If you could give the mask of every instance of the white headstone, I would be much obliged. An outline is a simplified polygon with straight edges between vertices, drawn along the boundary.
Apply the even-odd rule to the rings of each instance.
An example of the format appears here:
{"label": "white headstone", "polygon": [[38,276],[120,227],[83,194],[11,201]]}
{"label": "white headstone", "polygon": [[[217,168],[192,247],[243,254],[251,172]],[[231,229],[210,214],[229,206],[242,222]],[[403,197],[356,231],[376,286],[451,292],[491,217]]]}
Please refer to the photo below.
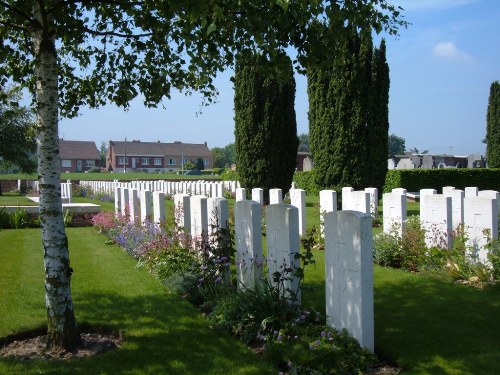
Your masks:
{"label": "white headstone", "polygon": [[[498,239],[498,205],[497,200],[487,197],[478,197],[466,197],[464,200],[464,227],[467,234],[467,246],[472,249],[472,255],[484,263],[489,263],[487,257],[488,250],[484,246],[492,239]],[[489,237],[485,234],[489,232]]]}
{"label": "white headstone", "polygon": [[339,330],[346,329],[352,337],[356,339],[362,346],[374,352],[374,317],[373,284],[373,255],[372,220],[370,215],[352,211],[341,211],[336,213],[326,213],[325,218],[325,254],[326,276],[326,308],[327,324]]}
{"label": "white headstone", "polygon": [[125,220],[129,220],[130,215],[129,200],[129,189],[125,187],[124,186],[121,190],[121,201],[120,199],[121,207],[121,214]]}
{"label": "white headstone", "polygon": [[209,233],[213,233],[213,230],[217,230],[221,228],[228,228],[229,213],[229,209],[228,200],[225,198],[215,197],[217,198],[207,198],[207,209],[208,219]]}
{"label": "white headstone", "polygon": [[492,190],[481,190],[483,191],[478,191],[478,196],[492,198],[492,199],[496,199],[498,204],[499,204],[499,212],[500,210],[500,194],[498,191]]}
{"label": "white headstone", "polygon": [[292,189],[290,191],[291,205],[297,207],[298,211],[299,225],[299,235],[302,236],[306,234],[306,209],[305,194],[305,190],[299,189]]}
{"label": "white headstone", "polygon": [[321,190],[320,193],[320,230],[322,235],[324,235],[324,214],[328,212],[337,212],[337,192],[333,190]]}
{"label": "white headstone", "polygon": [[237,271],[238,289],[254,289],[257,283],[261,281],[262,277],[263,262],[261,221],[262,213],[260,204],[254,201],[237,201],[234,208],[235,222],[236,267]]}
{"label": "white headstone", "polygon": [[[285,277],[283,295],[290,299],[295,295],[297,304],[300,304],[300,298],[299,279],[293,275],[294,271],[300,266],[300,260],[294,256],[300,251],[300,240],[298,230],[298,209],[294,206],[283,204],[271,204],[266,207],[266,217],[267,263],[270,282],[274,285],[273,278],[273,274],[277,272],[281,274]],[[292,269],[291,273],[285,272],[285,269]]]}
{"label": "white headstone", "polygon": [[116,187],[114,191],[114,196],[115,210],[115,214],[117,217],[120,213],[122,208],[121,207],[121,197],[122,197],[121,193],[121,189],[120,187]]}
{"label": "white headstone", "polygon": [[393,190],[392,188],[392,193],[400,194],[401,195],[405,195],[407,194],[407,190],[403,188],[394,188]]}
{"label": "white headstone", "polygon": [[253,188],[252,191],[252,200],[259,203],[261,206],[264,205],[264,197],[263,193],[264,193],[263,189],[259,188]]}
{"label": "white headstone", "polygon": [[207,239],[208,233],[208,221],[207,198],[204,196],[199,195],[195,195],[190,197],[190,205],[191,227],[190,233],[193,241],[193,245],[197,248],[201,243]]}
{"label": "white headstone", "polygon": [[346,194],[343,194],[342,199],[342,209],[343,211],[347,210],[351,210],[361,212],[366,214],[370,214],[371,210],[370,209],[370,193],[363,191],[352,191]]}
{"label": "white headstone", "polygon": [[464,190],[458,190],[453,188],[451,189],[447,189],[443,188],[443,196],[447,196],[452,198],[452,226],[454,231],[459,225],[463,224],[464,218],[463,202],[464,200]]}
{"label": "white headstone", "polygon": [[378,215],[378,189],[376,188],[365,188],[365,192],[369,193],[370,197],[369,206],[370,204],[370,213],[372,217],[377,217]]}
{"label": "white headstone", "polygon": [[392,192],[383,194],[383,233],[391,233],[396,232],[400,237],[402,234],[402,230],[403,224],[406,220],[407,214],[407,203],[406,196],[401,194]]}
{"label": "white headstone", "polygon": [[478,196],[478,188],[476,187],[465,187],[465,198],[476,196]]}
{"label": "white headstone", "polygon": [[138,224],[139,220],[139,205],[138,190],[136,189],[130,189],[129,192],[129,201],[130,217],[130,221],[134,223],[134,224]]}
{"label": "white headstone", "polygon": [[451,236],[453,228],[452,223],[452,198],[439,194],[432,195],[425,195],[421,196],[420,215],[420,219],[422,223],[422,227],[425,231],[425,239],[427,247],[451,248],[452,244],[452,238]]}
{"label": "white headstone", "polygon": [[246,200],[246,189],[244,188],[238,188],[237,187],[236,192],[235,200],[238,201]]}
{"label": "white headstone", "polygon": [[153,220],[152,215],[152,195],[151,191],[146,190],[142,190],[140,193],[140,209],[141,213],[140,217],[141,219],[141,223],[143,224],[149,221],[150,222]]}
{"label": "white headstone", "polygon": [[270,189],[269,192],[269,198],[270,204],[278,204],[282,203],[282,191],[283,190],[275,188],[277,189]]}
{"label": "white headstone", "polygon": [[155,191],[153,194],[153,218],[155,223],[161,223],[165,222],[165,195],[164,193],[159,191]]}
{"label": "white headstone", "polygon": [[176,226],[179,228],[182,228],[187,231],[191,231],[191,226],[190,203],[190,199],[189,195],[183,193],[179,193],[174,195],[174,214]]}

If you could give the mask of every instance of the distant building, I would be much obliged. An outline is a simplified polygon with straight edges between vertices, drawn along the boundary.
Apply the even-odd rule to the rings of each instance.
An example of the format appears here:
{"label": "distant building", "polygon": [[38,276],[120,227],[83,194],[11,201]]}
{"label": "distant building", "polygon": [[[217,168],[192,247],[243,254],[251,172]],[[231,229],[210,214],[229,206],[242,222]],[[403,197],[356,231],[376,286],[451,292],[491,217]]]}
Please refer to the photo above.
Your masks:
{"label": "distant building", "polygon": [[388,159],[388,169],[412,169],[421,168],[425,169],[444,168],[484,168],[486,165],[484,157],[476,154],[467,156],[445,155],[423,154],[405,154],[403,155],[394,155]]}
{"label": "distant building", "polygon": [[95,143],[92,141],[72,141],[61,139],[59,139],[59,147],[60,167],[61,173],[70,172],[84,172],[94,168],[100,167],[100,155]]}
{"label": "distant building", "polygon": [[199,158],[203,160],[204,169],[213,169],[213,156],[206,143],[202,144],[196,144],[177,142],[171,143],[151,142],[143,142],[139,140],[131,141],[109,141],[109,144],[106,161],[106,169],[117,172],[130,171],[156,172],[173,171],[177,171],[182,169],[182,165],[188,162],[196,163]]}

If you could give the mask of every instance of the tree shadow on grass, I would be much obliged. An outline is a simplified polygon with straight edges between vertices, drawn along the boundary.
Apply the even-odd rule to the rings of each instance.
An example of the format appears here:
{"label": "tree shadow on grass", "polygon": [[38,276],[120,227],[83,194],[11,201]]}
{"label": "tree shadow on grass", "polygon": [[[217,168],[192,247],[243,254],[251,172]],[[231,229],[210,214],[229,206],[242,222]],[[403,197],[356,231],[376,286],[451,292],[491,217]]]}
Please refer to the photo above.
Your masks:
{"label": "tree shadow on grass", "polygon": [[80,322],[84,325],[107,327],[123,334],[124,342],[121,348],[82,360],[56,361],[36,361],[21,363],[11,360],[5,360],[13,366],[8,368],[13,372],[36,373],[40,371],[45,374],[184,374],[235,374],[240,373],[251,374],[276,373],[270,367],[235,339],[222,332],[211,330],[208,324],[199,314],[197,310],[175,295],[148,294],[147,290],[144,295],[131,297],[115,294],[90,292],[80,293],[77,306],[77,314],[81,311]]}
{"label": "tree shadow on grass", "polygon": [[[374,292],[375,350],[379,357],[403,368],[403,374],[500,374],[500,296],[500,286],[479,290],[469,287],[454,285],[449,279],[431,275],[417,275],[395,270],[376,267]],[[313,306],[324,315],[324,282],[320,279],[308,279],[304,285],[302,296],[304,307]]]}
{"label": "tree shadow on grass", "polygon": [[396,273],[396,278],[382,280],[376,283],[374,295],[375,303],[375,330],[376,350],[383,356],[391,359],[411,373],[447,374],[451,373],[470,374],[487,374],[500,373],[500,320],[496,317],[500,316],[500,291],[497,287],[480,290],[454,285],[449,280],[427,275],[406,275],[402,272],[382,269],[380,273]]}

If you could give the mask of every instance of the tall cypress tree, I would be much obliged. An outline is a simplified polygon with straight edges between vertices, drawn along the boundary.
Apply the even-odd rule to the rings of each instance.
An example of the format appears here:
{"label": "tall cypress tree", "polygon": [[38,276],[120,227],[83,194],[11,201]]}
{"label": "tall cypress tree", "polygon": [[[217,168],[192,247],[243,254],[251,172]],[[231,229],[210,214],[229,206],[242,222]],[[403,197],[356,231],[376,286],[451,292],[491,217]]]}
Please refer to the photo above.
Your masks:
{"label": "tall cypress tree", "polygon": [[294,106],[295,98],[295,82],[290,58],[283,58],[284,63],[273,65],[263,56],[245,52],[238,57],[235,74],[235,143],[237,158],[237,166],[242,186],[249,188],[259,187],[265,189],[267,201],[267,191],[272,188],[281,188],[285,194],[289,190],[295,169],[298,144],[296,118]]}
{"label": "tall cypress tree", "polygon": [[499,81],[495,81],[491,84],[487,113],[487,128],[486,137],[487,151],[486,151],[488,166],[491,168],[500,168],[500,85]]}
{"label": "tall cypress tree", "polygon": [[389,67],[386,58],[386,51],[385,40],[382,40],[379,48],[374,50],[371,72],[370,102],[368,128],[367,150],[369,151],[367,156],[369,165],[368,169],[369,177],[366,185],[378,188],[381,193],[384,183],[387,170],[389,124],[388,114],[390,77],[389,79]]}
{"label": "tall cypress tree", "polygon": [[385,41],[374,53],[372,40],[370,32],[359,32],[351,27],[350,36],[338,50],[342,51],[342,59],[332,59],[333,63],[329,66],[308,67],[309,123],[311,149],[315,165],[315,180],[320,188],[350,186],[356,189],[372,186],[382,189],[387,168],[388,112],[389,71],[385,56]]}

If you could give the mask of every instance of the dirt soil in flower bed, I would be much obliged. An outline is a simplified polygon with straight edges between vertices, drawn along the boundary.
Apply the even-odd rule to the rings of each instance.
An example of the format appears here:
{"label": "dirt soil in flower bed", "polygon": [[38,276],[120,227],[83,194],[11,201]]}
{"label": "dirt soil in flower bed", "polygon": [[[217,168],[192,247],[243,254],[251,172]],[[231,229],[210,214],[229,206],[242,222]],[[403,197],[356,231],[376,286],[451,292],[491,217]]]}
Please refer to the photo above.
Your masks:
{"label": "dirt soil in flower bed", "polygon": [[77,349],[73,352],[69,352],[64,350],[56,351],[47,350],[46,345],[47,335],[38,335],[34,337],[15,339],[16,338],[7,339],[0,347],[0,357],[12,357],[23,360],[36,359],[60,359],[82,358],[92,356],[110,350],[116,349],[120,347],[123,340],[121,335],[115,334],[87,333],[81,333],[81,342]]}

